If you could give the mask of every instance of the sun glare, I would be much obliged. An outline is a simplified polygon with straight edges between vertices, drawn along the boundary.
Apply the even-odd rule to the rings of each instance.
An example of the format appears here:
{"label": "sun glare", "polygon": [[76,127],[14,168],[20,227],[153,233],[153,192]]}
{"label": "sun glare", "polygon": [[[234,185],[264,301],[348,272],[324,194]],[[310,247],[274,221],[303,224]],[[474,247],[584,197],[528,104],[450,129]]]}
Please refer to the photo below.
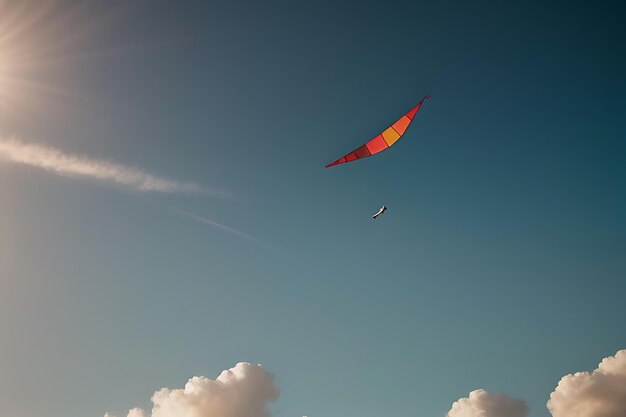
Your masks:
{"label": "sun glare", "polygon": [[86,17],[90,2],[73,2],[69,0],[0,0],[0,128],[6,127],[8,120],[32,119],[37,109],[47,112],[64,105],[71,93],[63,82],[63,76],[73,63],[72,56],[78,56],[85,51],[88,36],[93,34],[94,28],[102,28],[100,17],[95,21]]}
{"label": "sun glare", "polygon": [[29,72],[37,69],[35,63],[42,48],[47,43],[55,41],[40,35],[45,33],[40,29],[45,21],[45,16],[54,2],[45,2],[0,0],[0,106],[1,116],[12,114],[19,108],[27,104],[24,100],[32,94],[27,85],[35,80],[29,80]]}
{"label": "sun glare", "polygon": [[6,56],[2,49],[0,49],[0,91],[3,91],[5,86],[4,85],[7,69],[8,65]]}

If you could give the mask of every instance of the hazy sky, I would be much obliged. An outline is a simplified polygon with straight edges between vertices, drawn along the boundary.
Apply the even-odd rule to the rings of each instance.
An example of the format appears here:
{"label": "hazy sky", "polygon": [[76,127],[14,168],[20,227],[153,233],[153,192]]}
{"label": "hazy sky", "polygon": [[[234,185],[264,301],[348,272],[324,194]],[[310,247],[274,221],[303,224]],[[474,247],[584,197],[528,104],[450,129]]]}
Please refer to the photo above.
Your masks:
{"label": "hazy sky", "polygon": [[[281,396],[270,406],[275,417],[443,417],[455,401],[478,389],[526,400],[531,417],[549,417],[546,402],[562,376],[580,370],[595,370],[601,360],[626,347],[626,148],[625,139],[626,29],[622,2],[354,1],[283,2],[0,0],[0,414],[15,417],[123,416],[134,406],[150,409],[150,395],[162,387],[182,387],[191,376],[216,377],[239,362],[259,363],[273,375]],[[322,167],[373,137],[426,96],[431,94],[403,139],[391,149],[372,158],[328,169]],[[375,222],[370,217],[383,203],[390,209]]]}

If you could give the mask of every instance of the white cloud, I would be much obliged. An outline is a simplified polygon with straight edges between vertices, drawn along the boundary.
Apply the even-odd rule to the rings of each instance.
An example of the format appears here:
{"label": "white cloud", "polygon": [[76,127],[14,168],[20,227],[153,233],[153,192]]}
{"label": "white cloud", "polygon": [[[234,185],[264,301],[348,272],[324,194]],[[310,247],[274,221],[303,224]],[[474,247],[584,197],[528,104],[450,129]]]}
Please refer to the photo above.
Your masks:
{"label": "white cloud", "polygon": [[[183,389],[175,389],[163,388],[155,393],[152,397],[153,408],[150,414],[138,408],[131,409],[126,417],[268,417],[267,404],[277,398],[279,394],[278,388],[273,384],[274,376],[266,371],[261,365],[255,365],[248,363],[238,363],[235,367],[224,371],[214,381],[203,376],[190,378]],[[104,417],[114,417],[106,413]]]}
{"label": "white cloud", "polygon": [[617,351],[615,356],[605,358],[599,365],[597,369],[591,372],[580,372],[564,376],[550,396],[547,406],[553,417],[626,417],[626,350]]}
{"label": "white cloud", "polygon": [[446,417],[526,417],[528,413],[528,408],[523,400],[518,399],[514,399],[502,393],[497,393],[493,394],[481,389],[470,392],[469,398],[462,398],[453,403],[452,407]]}
{"label": "white cloud", "polygon": [[124,166],[110,161],[94,159],[67,153],[47,146],[26,143],[13,138],[0,137],[0,158],[16,163],[36,167],[62,176],[90,178],[122,185],[140,191],[147,191],[169,193],[184,192],[182,193],[201,192],[201,188],[191,183],[182,183],[158,177],[136,168]]}
{"label": "white cloud", "polygon": [[[134,408],[128,411],[127,417],[145,417],[145,412],[140,408]],[[107,413],[106,414],[105,412],[104,417],[115,417],[114,415]]]}

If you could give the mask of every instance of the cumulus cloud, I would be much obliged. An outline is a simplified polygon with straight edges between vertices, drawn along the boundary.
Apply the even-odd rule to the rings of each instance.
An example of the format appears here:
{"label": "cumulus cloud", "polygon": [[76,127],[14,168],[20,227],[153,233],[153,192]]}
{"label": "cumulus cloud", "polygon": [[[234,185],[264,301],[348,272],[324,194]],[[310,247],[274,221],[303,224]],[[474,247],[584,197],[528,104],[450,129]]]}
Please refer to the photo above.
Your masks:
{"label": "cumulus cloud", "polygon": [[[144,411],[140,408],[133,408],[128,412],[127,417],[145,417],[146,415]],[[104,417],[116,417],[108,413],[106,413],[105,412]]]}
{"label": "cumulus cloud", "polygon": [[553,417],[626,417],[626,350],[617,351],[615,356],[605,358],[593,372],[579,372],[564,376],[550,396],[547,406]]}
{"label": "cumulus cloud", "polygon": [[502,393],[489,393],[484,390],[481,389],[470,392],[469,398],[462,398],[453,403],[452,407],[446,417],[526,417],[528,413],[528,408],[523,400],[512,398]]}
{"label": "cumulus cloud", "polygon": [[[152,396],[153,409],[149,414],[138,408],[131,409],[126,417],[270,417],[266,407],[268,403],[275,400],[279,394],[278,388],[274,384],[274,376],[266,371],[261,365],[255,365],[248,363],[238,363],[235,367],[224,371],[214,381],[203,376],[190,378],[183,389],[162,388]],[[104,417],[114,417],[108,413]]]}
{"label": "cumulus cloud", "polygon": [[190,193],[203,191],[197,185],[190,183],[183,183],[158,177],[136,168],[125,166],[114,162],[69,154],[53,148],[37,144],[29,144],[13,138],[0,137],[0,158],[16,163],[36,167],[62,176],[91,178],[121,185],[140,191],[147,191],[169,193]]}

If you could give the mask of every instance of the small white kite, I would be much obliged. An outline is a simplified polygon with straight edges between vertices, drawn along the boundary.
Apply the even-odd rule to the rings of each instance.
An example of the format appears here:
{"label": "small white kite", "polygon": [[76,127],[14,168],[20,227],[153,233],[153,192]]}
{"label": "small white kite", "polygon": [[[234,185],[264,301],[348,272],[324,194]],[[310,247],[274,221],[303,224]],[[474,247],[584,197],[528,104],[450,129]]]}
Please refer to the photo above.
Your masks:
{"label": "small white kite", "polygon": [[374,219],[375,219],[387,210],[387,208],[384,204],[372,217]]}

